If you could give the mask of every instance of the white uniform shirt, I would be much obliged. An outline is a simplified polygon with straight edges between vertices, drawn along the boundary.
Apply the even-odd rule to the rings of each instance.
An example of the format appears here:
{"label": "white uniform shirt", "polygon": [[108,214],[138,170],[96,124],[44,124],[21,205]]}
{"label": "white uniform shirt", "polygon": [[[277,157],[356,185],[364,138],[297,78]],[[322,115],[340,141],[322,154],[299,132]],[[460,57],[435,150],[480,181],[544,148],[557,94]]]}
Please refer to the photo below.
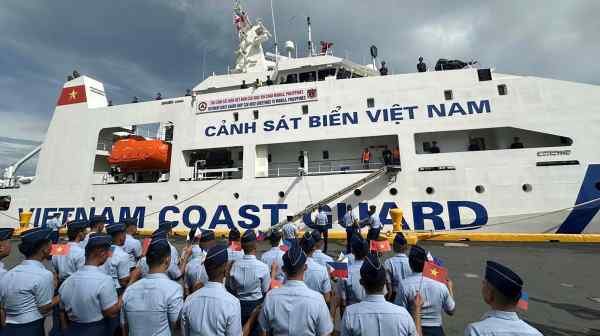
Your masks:
{"label": "white uniform shirt", "polygon": [[130,275],[129,258],[128,254],[123,250],[121,246],[112,245],[112,256],[109,258],[107,260],[103,266],[104,271],[113,278],[115,284],[115,288],[119,289],[121,286],[119,280],[127,277]]}
{"label": "white uniform shirt", "polygon": [[412,305],[417,292],[419,291],[423,301],[423,305],[421,309],[421,326],[442,326],[442,311],[453,311],[455,307],[455,302],[450,294],[448,289],[444,284],[426,277],[422,276],[422,273],[415,273],[406,278],[403,284],[403,294],[405,302],[407,302],[407,309],[412,310]]}
{"label": "white uniform shirt", "polygon": [[481,321],[469,324],[465,331],[465,336],[542,336],[542,333],[525,322],[521,320],[515,312],[499,311],[492,310],[484,315]]}
{"label": "white uniform shirt", "polygon": [[397,306],[386,301],[383,295],[368,295],[360,302],[347,307],[341,322],[341,336],[361,336],[365,335],[374,336],[417,336],[416,326],[411,316],[405,308]]}
{"label": "white uniform shirt", "polygon": [[187,298],[183,307],[181,316],[182,322],[182,334],[186,336],[242,336],[241,313],[240,300],[226,291],[223,284],[215,282],[207,282],[204,287],[195,292]]}
{"label": "white uniform shirt", "polygon": [[84,266],[85,262],[85,251],[81,247],[79,243],[69,242],[69,251],[68,255],[64,256],[52,256],[52,264],[54,268],[58,274],[60,283],[68,278],[68,277],[76,272]]}
{"label": "white uniform shirt", "polygon": [[137,262],[141,256],[142,252],[142,246],[139,240],[135,239],[134,237],[127,233],[125,242],[123,246],[123,250],[129,255],[129,262],[130,268],[135,267]]}

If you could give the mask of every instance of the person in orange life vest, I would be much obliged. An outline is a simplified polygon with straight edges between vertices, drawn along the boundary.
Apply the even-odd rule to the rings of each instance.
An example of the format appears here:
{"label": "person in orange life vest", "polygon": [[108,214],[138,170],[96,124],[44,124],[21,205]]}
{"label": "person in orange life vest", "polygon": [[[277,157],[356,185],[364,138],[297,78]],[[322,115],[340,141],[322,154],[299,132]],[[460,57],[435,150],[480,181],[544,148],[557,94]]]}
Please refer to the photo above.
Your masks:
{"label": "person in orange life vest", "polygon": [[400,165],[400,151],[398,146],[397,146],[393,149],[392,154],[392,161],[394,165]]}
{"label": "person in orange life vest", "polygon": [[364,169],[369,169],[369,164],[371,160],[372,155],[368,148],[365,148],[363,152],[362,153],[361,160]]}

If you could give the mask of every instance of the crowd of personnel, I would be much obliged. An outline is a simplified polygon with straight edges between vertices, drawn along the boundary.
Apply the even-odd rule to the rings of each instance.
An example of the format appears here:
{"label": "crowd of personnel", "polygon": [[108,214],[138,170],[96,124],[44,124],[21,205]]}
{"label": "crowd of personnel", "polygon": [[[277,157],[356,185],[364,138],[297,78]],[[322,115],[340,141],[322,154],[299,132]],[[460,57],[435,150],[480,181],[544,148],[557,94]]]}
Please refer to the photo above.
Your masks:
{"label": "crowd of personnel", "polygon": [[[265,234],[251,230],[230,229],[227,245],[218,242],[213,230],[191,229],[185,247],[179,252],[171,242],[173,223],[164,221],[144,244],[136,239],[137,221],[133,219],[108,225],[104,217],[94,216],[89,221],[77,220],[66,223],[68,244],[52,245],[52,228],[34,228],[21,233],[18,250],[26,259],[7,272],[0,262],[0,336],[45,336],[45,318],[53,319],[51,335],[171,335],[172,330],[179,329],[183,335],[329,335],[334,333],[334,323],[339,320],[340,335],[444,335],[442,315],[453,315],[456,308],[451,280],[447,279],[445,284],[431,279],[422,273],[429,258],[427,251],[419,245],[409,246],[402,232],[396,235],[392,244],[394,255],[385,261],[358,232],[350,230],[348,236],[348,253],[336,260],[322,251],[322,230],[306,230],[300,238],[292,224]],[[487,261],[482,288],[483,300],[492,308],[481,321],[466,326],[465,335],[542,335],[520,319],[515,311],[524,283],[517,274],[499,263]],[[13,229],[1,228],[0,233],[0,260],[10,254]],[[257,242],[266,238],[272,247],[259,256]],[[339,265],[347,265],[347,274],[335,272]],[[373,232],[367,239],[379,239]],[[51,260],[48,269],[44,263]]]}

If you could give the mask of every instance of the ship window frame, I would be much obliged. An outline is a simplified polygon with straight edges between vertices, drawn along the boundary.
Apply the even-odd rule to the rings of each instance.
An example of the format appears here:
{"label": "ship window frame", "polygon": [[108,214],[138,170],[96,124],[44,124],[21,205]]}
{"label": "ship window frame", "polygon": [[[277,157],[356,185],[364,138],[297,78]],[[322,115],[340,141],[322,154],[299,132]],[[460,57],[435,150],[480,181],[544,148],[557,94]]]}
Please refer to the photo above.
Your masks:
{"label": "ship window frame", "polygon": [[234,112],[233,114],[233,118],[234,122],[238,122],[239,120],[239,114],[238,112]]}
{"label": "ship window frame", "polygon": [[444,90],[444,97],[446,101],[450,101],[454,99],[454,97],[453,90],[449,89],[448,90]]}
{"label": "ship window frame", "polygon": [[298,83],[298,74],[296,73],[291,73],[286,76],[286,82],[284,83],[289,84],[294,83]]}
{"label": "ship window frame", "polygon": [[305,104],[306,105],[303,105],[301,106],[302,114],[305,115],[309,113],[309,106]]}
{"label": "ship window frame", "polygon": [[375,101],[374,97],[369,97],[371,98],[367,98],[366,103],[367,101],[367,108],[374,108],[375,106]]}
{"label": "ship window frame", "polygon": [[[315,82],[317,79],[317,72],[314,70],[310,70],[312,71],[308,71],[300,73],[298,77],[299,83],[310,82]],[[312,80],[310,80],[311,78],[311,73],[312,75]]]}
{"label": "ship window frame", "polygon": [[335,68],[325,68],[323,69],[319,69],[317,72],[317,80],[320,81],[324,81],[327,77],[331,77],[331,76],[335,77],[337,72],[337,69]]}
{"label": "ship window frame", "polygon": [[259,118],[259,110],[253,110],[253,116],[254,120],[258,120]]}
{"label": "ship window frame", "polygon": [[508,95],[508,88],[506,84],[499,84],[497,87],[499,97],[500,96],[504,96]]}
{"label": "ship window frame", "polygon": [[322,153],[322,159],[324,160],[328,160],[330,158],[329,151],[327,150],[323,150]]}

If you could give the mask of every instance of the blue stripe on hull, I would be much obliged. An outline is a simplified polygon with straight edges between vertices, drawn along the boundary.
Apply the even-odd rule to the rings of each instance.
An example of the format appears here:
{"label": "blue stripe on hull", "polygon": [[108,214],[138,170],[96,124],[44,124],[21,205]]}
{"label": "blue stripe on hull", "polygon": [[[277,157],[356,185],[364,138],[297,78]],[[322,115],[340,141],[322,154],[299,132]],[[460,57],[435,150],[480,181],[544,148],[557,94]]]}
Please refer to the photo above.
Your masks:
{"label": "blue stripe on hull", "polygon": [[[595,202],[573,209],[558,229],[556,233],[577,234],[582,233],[600,209],[600,200],[599,202]],[[600,164],[592,164],[594,165],[589,165],[578,195],[575,205],[577,205],[600,198],[600,191],[597,185],[600,186]]]}

